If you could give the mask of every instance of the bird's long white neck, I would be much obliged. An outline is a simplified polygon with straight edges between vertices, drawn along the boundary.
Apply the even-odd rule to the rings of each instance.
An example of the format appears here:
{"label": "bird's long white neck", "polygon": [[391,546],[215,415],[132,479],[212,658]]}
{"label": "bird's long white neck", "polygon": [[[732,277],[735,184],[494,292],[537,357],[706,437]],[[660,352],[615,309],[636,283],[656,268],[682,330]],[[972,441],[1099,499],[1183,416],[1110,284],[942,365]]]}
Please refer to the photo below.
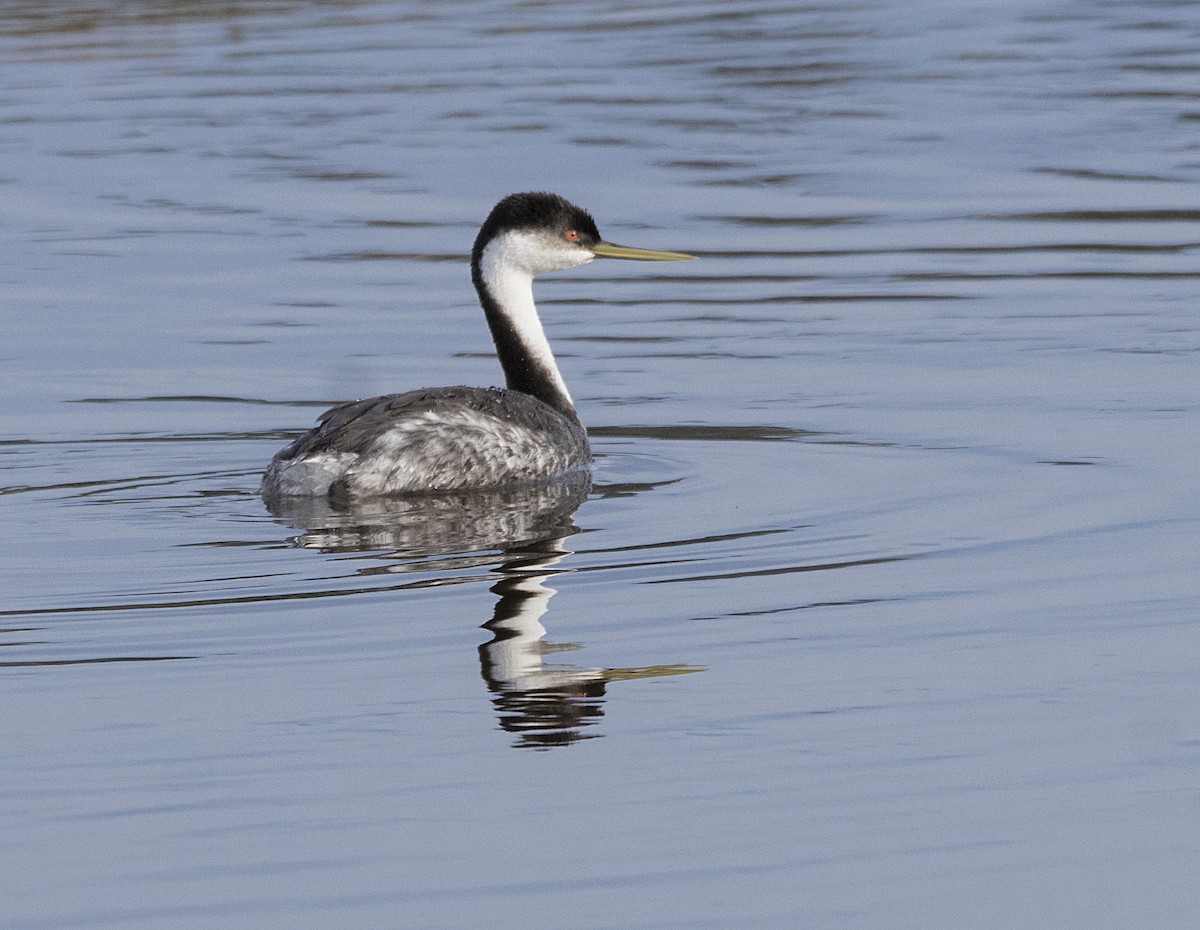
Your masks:
{"label": "bird's long white neck", "polygon": [[520,234],[501,234],[488,244],[477,260],[476,283],[488,320],[509,388],[530,394],[565,412],[574,413],[573,401],[560,373],[537,312],[532,293],[533,276],[541,271],[554,269],[539,266],[538,254]]}

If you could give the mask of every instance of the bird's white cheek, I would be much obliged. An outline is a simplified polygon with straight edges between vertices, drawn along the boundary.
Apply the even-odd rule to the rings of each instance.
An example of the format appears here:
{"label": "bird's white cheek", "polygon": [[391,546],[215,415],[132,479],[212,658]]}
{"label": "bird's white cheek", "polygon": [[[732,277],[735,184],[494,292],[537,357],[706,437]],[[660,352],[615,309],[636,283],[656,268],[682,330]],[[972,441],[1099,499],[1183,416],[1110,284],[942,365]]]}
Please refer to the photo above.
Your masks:
{"label": "bird's white cheek", "polygon": [[568,269],[587,263],[595,257],[593,253],[540,233],[523,230],[502,232],[486,246],[482,258],[485,275],[490,268],[493,274],[499,274],[504,269],[518,270],[531,277],[544,272]]}

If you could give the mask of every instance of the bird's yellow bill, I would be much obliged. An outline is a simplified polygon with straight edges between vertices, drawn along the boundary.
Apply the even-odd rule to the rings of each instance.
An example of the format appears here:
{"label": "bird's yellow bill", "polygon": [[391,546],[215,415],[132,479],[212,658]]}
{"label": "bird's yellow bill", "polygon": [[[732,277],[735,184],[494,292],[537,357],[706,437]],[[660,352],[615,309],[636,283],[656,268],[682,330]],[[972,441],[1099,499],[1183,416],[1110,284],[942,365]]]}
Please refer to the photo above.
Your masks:
{"label": "bird's yellow bill", "polygon": [[651,261],[670,261],[695,259],[693,255],[675,252],[650,250],[619,245],[607,242],[599,242],[585,247],[597,257],[629,259]]}

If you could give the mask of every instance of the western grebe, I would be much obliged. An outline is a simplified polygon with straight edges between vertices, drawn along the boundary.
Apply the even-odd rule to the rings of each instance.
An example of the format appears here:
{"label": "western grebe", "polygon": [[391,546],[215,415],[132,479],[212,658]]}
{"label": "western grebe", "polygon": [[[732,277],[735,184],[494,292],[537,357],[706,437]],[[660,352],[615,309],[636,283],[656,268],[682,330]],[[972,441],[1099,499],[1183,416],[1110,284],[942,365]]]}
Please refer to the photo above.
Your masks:
{"label": "western grebe", "polygon": [[471,273],[505,376],[507,388],[448,387],[424,389],[341,404],[321,415],[318,426],[279,452],[266,470],[260,490],[265,498],[327,495],[335,499],[488,488],[549,478],[588,467],[591,458],[587,437],[544,334],[533,299],[532,282],[536,274],[581,266],[598,257],[644,260],[683,260],[694,256],[621,246],[603,241],[588,212],[551,193],[519,193],[499,201],[481,227],[471,254]]}

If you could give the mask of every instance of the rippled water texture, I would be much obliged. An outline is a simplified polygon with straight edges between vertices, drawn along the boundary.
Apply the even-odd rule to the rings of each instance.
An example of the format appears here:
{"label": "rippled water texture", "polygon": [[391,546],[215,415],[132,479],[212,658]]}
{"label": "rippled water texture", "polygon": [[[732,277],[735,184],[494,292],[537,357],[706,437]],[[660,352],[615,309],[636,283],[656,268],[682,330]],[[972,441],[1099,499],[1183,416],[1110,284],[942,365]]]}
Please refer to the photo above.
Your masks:
{"label": "rippled water texture", "polygon": [[[0,4],[0,520],[0,923],[6,928],[580,927],[585,928],[1190,928],[1200,925],[1200,645],[1198,455],[1200,448],[1200,4],[1191,2],[541,3],[130,2]],[[603,262],[538,283],[547,328],[598,454],[592,481],[476,496],[266,510],[255,491],[263,465],[330,402],[426,385],[495,383],[500,376],[464,264],[476,227],[499,196],[550,188],[590,208],[611,239],[702,256],[670,267]]]}

